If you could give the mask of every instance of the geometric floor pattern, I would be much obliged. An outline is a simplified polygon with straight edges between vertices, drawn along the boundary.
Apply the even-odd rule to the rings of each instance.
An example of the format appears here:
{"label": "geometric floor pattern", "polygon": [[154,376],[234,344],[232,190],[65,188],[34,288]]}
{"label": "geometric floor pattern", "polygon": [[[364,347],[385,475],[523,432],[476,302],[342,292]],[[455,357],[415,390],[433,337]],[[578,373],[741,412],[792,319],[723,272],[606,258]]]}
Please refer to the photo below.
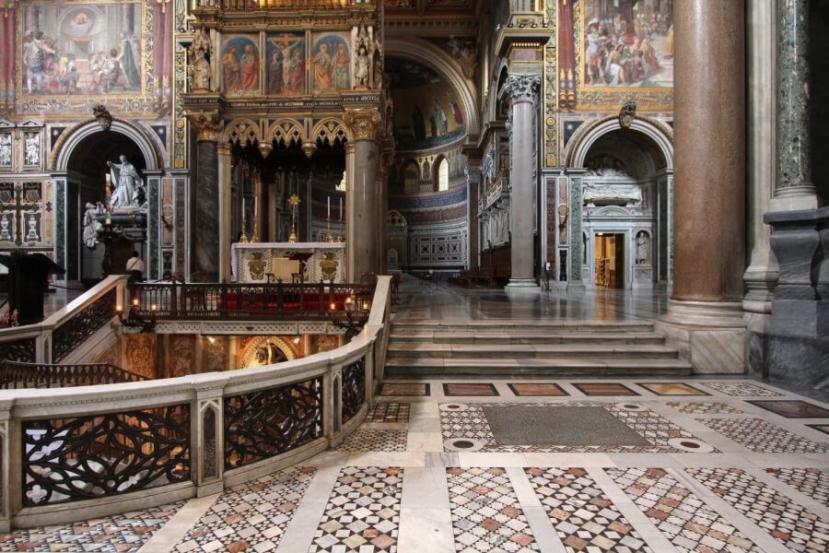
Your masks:
{"label": "geometric floor pattern", "polygon": [[291,520],[315,472],[314,468],[300,467],[279,472],[233,488],[227,491],[212,505],[208,511],[189,531],[174,550],[179,553],[216,550],[223,547],[235,551],[253,550],[264,551],[277,547],[288,524]]}
{"label": "geometric floor pattern", "polygon": [[810,511],[743,471],[738,469],[705,468],[703,469],[687,469],[688,473],[717,494],[791,551],[825,552],[829,547],[829,521]]}
{"label": "geometric floor pattern", "polygon": [[652,551],[637,532],[610,499],[583,468],[562,469],[558,468],[539,469],[529,468],[525,470],[532,485],[563,544],[574,551],[616,551],[621,553]]}
{"label": "geometric floor pattern", "polygon": [[727,520],[711,508],[663,469],[630,468],[625,470],[621,469],[611,469],[607,471],[611,477],[669,540],[677,549],[685,551],[705,551],[758,552],[763,551],[743,535]]}
{"label": "geometric floor pattern", "polygon": [[[69,524],[0,533],[0,551],[195,553],[309,553],[420,553],[571,552],[600,553],[645,551],[786,553],[792,551],[829,553],[829,436],[820,429],[829,426],[829,419],[787,418],[751,402],[775,395],[789,414],[800,408],[799,401],[822,410],[829,405],[747,380],[690,379],[651,382],[623,379],[592,388],[582,380],[487,380],[477,391],[499,396],[446,397],[444,384],[461,384],[434,379],[416,383],[400,382],[393,390],[407,397],[378,396],[362,424],[335,449],[218,494],[171,505]],[[613,424],[625,425],[620,435],[634,432],[646,445],[584,444],[499,445],[486,417],[487,409],[513,410],[550,426],[559,422],[557,415],[580,409],[612,431]],[[577,384],[588,391],[635,391],[636,397],[585,397]],[[430,388],[430,397],[411,394]],[[534,419],[534,407],[545,417]]]}
{"label": "geometric floor pattern", "polygon": [[110,517],[103,517],[92,520],[81,520],[75,524],[67,525],[40,527],[16,531],[6,534],[0,534],[0,551],[44,551],[78,552],[91,551],[127,553],[137,551],[185,504],[181,502]]}
{"label": "geometric floor pattern", "polygon": [[539,550],[517,498],[511,487],[506,470],[502,468],[449,468],[447,472],[455,544],[458,551],[489,551],[526,552]]}
{"label": "geometric floor pattern", "polygon": [[396,551],[396,546],[400,521],[400,507],[403,470],[395,467],[381,468],[372,467],[366,468],[344,467],[329,498],[324,515],[314,536],[309,553],[332,551],[347,553],[365,553],[373,551]]}

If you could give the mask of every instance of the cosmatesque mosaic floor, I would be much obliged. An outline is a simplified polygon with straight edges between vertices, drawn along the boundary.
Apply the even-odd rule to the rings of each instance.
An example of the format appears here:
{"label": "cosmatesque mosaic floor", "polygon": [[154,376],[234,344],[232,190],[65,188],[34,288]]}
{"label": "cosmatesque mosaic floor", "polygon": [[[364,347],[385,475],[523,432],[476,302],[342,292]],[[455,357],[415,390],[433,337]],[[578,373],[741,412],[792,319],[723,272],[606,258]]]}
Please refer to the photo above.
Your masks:
{"label": "cosmatesque mosaic floor", "polygon": [[829,552],[829,405],[754,380],[695,378],[682,381],[627,379],[601,381],[529,380],[396,382],[384,385],[362,427],[339,447],[301,464],[209,497],[67,525],[20,530],[0,537],[0,551],[203,552],[482,552]]}

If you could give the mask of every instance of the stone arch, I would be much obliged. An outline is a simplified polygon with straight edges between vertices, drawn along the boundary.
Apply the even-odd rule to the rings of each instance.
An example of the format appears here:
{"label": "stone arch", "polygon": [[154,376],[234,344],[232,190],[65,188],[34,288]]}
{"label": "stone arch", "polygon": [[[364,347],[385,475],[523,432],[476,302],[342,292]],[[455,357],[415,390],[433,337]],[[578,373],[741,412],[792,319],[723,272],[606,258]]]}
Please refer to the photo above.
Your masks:
{"label": "stone arch", "polygon": [[223,142],[228,143],[238,143],[243,146],[249,143],[252,145],[262,141],[262,137],[260,125],[252,120],[247,118],[236,118],[227,123],[223,135]]}
{"label": "stone arch", "polygon": [[113,119],[109,131],[103,131],[97,120],[92,119],[78,124],[64,133],[57,142],[51,152],[48,161],[48,170],[55,172],[67,172],[71,156],[77,146],[92,135],[99,132],[114,132],[122,134],[133,141],[143,156],[146,170],[154,170],[161,169],[163,165],[162,157],[148,134],[140,127],[130,122],[119,119]]}
{"label": "stone arch", "polygon": [[287,147],[294,145],[300,145],[305,141],[304,128],[303,124],[294,119],[289,118],[285,118],[276,121],[266,130],[265,137],[265,141],[274,142],[278,145],[283,145]]}
{"label": "stone arch", "polygon": [[464,77],[457,66],[457,62],[439,47],[425,40],[408,38],[388,38],[385,47],[385,55],[413,60],[433,69],[444,77],[449,86],[454,90],[460,103],[467,125],[467,132],[469,136],[476,136],[480,131],[479,110],[477,109],[476,96],[473,82]]}
{"label": "stone arch", "polygon": [[310,140],[331,146],[338,145],[342,145],[352,140],[352,136],[347,125],[340,120],[332,117],[321,120],[313,128],[310,135]]}
{"label": "stone arch", "polygon": [[669,171],[673,171],[673,134],[671,130],[659,121],[644,117],[636,116],[628,129],[621,127],[618,116],[607,116],[585,127],[569,144],[565,154],[566,166],[577,168],[585,167],[586,159],[593,145],[602,137],[613,132],[622,132],[631,135],[650,147],[656,155],[660,165]]}
{"label": "stone arch", "polygon": [[251,367],[263,365],[257,357],[257,350],[262,347],[267,348],[275,347],[285,356],[287,361],[296,359],[296,353],[289,343],[282,338],[270,336],[261,337],[251,342],[242,355],[241,367]]}

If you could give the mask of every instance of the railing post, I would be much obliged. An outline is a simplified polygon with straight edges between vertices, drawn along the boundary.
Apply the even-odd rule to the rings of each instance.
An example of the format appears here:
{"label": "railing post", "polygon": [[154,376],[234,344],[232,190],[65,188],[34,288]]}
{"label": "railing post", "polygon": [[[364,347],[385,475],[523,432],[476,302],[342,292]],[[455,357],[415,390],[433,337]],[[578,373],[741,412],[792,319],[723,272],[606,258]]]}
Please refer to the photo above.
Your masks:
{"label": "railing post", "polygon": [[224,422],[223,399],[224,390],[227,380],[219,382],[214,382],[203,388],[195,385],[196,398],[191,408],[191,468],[193,480],[197,487],[197,496],[202,497],[224,491]]}
{"label": "railing post", "polygon": [[[228,284],[226,280],[223,280],[221,287],[221,297],[222,303],[221,318],[226,320],[229,316],[228,305]],[[241,300],[241,290],[237,289],[236,295],[237,307],[238,310]]]}
{"label": "railing post", "polygon": [[0,532],[7,533],[11,531],[11,521],[15,513],[21,508],[22,500],[23,479],[21,475],[22,456],[21,452],[22,444],[19,420],[16,424],[11,417],[13,405],[13,400],[0,401],[0,452],[2,452],[2,465],[0,469],[1,488],[0,509]]}

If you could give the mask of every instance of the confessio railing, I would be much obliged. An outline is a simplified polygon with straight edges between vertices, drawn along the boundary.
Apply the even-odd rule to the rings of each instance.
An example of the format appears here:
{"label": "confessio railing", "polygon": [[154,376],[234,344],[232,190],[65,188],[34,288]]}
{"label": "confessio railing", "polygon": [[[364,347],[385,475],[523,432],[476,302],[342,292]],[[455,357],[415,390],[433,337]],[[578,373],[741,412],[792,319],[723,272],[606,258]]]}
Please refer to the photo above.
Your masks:
{"label": "confessio railing", "polygon": [[[366,323],[345,347],[278,364],[233,371],[200,374],[162,380],[147,380],[104,364],[76,364],[74,359],[87,343],[100,343],[122,329],[115,309],[144,294],[160,294],[159,287],[150,285],[141,290],[127,288],[125,276],[112,276],[40,324],[0,330],[3,358],[20,360],[0,363],[0,421],[0,531],[74,521],[81,512],[85,519],[207,495],[295,464],[342,442],[364,420],[385,359],[390,297],[390,277],[378,277],[376,286],[344,285],[332,289],[330,285],[290,293],[334,294],[334,310],[353,308],[350,302],[340,305],[335,298],[366,298]],[[221,288],[224,301],[237,289]],[[159,316],[172,317],[170,313],[158,308]],[[331,301],[322,310],[331,313]],[[216,293],[205,286],[205,295]],[[72,350],[63,341],[74,342]]]}

